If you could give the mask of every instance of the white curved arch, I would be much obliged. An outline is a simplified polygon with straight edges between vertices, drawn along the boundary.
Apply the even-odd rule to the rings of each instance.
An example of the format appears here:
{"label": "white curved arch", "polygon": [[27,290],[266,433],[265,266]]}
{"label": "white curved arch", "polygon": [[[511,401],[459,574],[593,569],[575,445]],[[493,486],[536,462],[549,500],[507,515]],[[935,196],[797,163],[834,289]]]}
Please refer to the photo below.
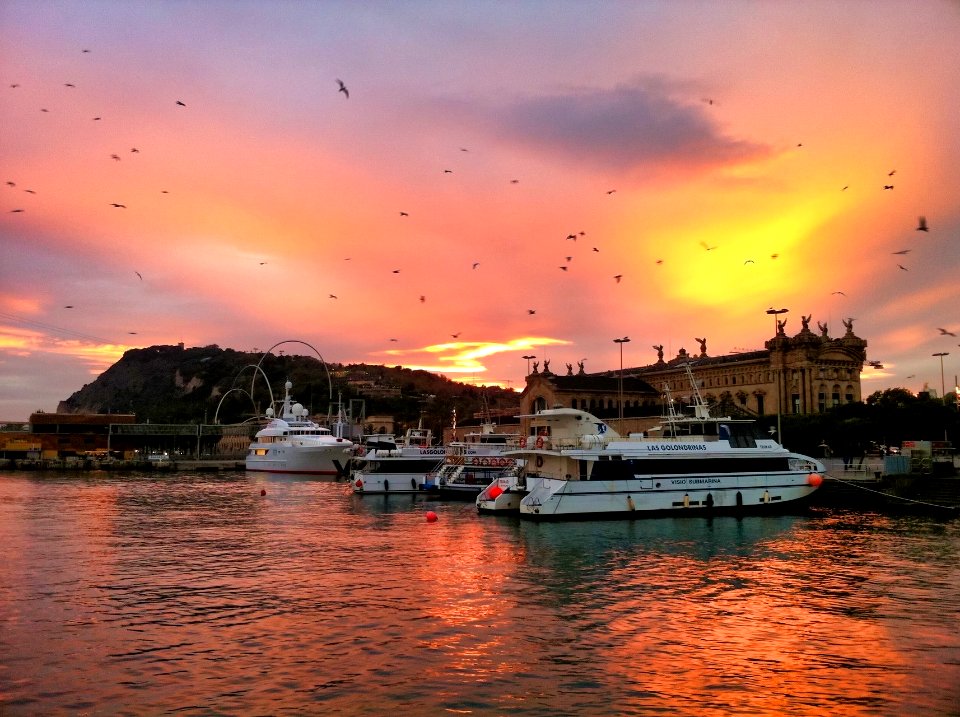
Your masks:
{"label": "white curved arch", "polygon": [[[277,343],[266,350],[256,366],[262,374],[263,372],[260,367],[264,359],[274,348],[287,343],[298,343],[308,347],[316,353],[324,368],[328,379],[329,393],[328,401],[332,401],[332,380],[327,365],[319,351],[309,343],[299,340],[285,340]],[[253,391],[253,381],[256,377],[255,373],[251,383],[251,390],[251,395]],[[265,373],[263,378],[266,380]],[[272,391],[271,393],[271,401],[272,399]]]}

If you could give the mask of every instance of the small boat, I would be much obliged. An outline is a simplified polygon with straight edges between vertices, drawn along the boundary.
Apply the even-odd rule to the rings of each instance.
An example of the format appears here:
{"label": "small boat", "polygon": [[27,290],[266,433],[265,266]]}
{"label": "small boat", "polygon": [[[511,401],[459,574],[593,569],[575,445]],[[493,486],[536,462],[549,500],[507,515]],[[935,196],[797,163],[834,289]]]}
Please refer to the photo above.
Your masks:
{"label": "small boat", "polygon": [[545,410],[530,416],[530,434],[519,451],[508,453],[525,459],[525,468],[516,478],[500,477],[477,496],[478,511],[486,513],[517,511],[521,517],[536,520],[734,513],[783,511],[809,497],[823,482],[824,465],[815,459],[788,451],[770,437],[759,434],[753,421],[710,417],[688,366],[687,372],[693,386],[694,416],[677,415],[667,388],[668,414],[659,426],[645,434],[633,434],[624,438],[597,417],[581,410],[564,408]]}
{"label": "small boat", "polygon": [[310,419],[308,410],[299,403],[294,403],[290,393],[293,384],[289,380],[285,384],[285,393],[278,418],[272,406],[266,410],[267,425],[257,432],[248,449],[245,464],[246,470],[285,473],[293,473],[327,475],[345,475],[347,466],[355,448],[355,444],[342,436],[345,425],[341,411],[334,425],[336,433]]}
{"label": "small boat", "polygon": [[443,446],[432,446],[432,431],[419,426],[407,430],[403,438],[398,441],[392,435],[378,435],[366,437],[356,451],[351,463],[351,479],[355,494],[417,493],[435,490],[433,479],[445,458],[446,450]]}

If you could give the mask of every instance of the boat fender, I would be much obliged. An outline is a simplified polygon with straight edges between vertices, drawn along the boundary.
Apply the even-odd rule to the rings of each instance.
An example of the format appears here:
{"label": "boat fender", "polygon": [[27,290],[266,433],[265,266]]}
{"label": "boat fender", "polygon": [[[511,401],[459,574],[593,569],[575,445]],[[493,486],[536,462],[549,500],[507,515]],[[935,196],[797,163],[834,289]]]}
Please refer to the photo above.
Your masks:
{"label": "boat fender", "polygon": [[541,468],[543,465],[544,461],[542,456],[538,455],[536,459],[536,464],[537,468]]}
{"label": "boat fender", "polygon": [[388,479],[384,479],[383,484],[383,488],[385,492],[389,491],[389,481]]}
{"label": "boat fender", "polygon": [[685,494],[683,500],[683,507],[687,508],[688,506],[689,508],[690,501],[689,494]]}
{"label": "boat fender", "polygon": [[705,503],[707,508],[709,509],[713,507],[714,503],[714,499],[713,498],[712,493],[708,493]]}
{"label": "boat fender", "polygon": [[355,484],[356,488],[362,491],[364,487],[364,484],[362,479],[356,479]]}
{"label": "boat fender", "polygon": [[535,445],[537,449],[542,449],[544,445],[544,441],[542,436],[538,436],[536,439]]}
{"label": "boat fender", "polygon": [[762,502],[766,504],[770,502],[770,496],[769,492],[765,490],[762,497]]}
{"label": "boat fender", "polygon": [[807,480],[808,485],[813,487],[817,487],[821,485],[823,481],[823,477],[816,473],[812,473],[808,475]]}
{"label": "boat fender", "polygon": [[631,511],[635,511],[636,509],[634,502],[631,496],[627,495],[627,505],[629,510]]}
{"label": "boat fender", "polygon": [[411,478],[411,485],[413,490],[417,490],[418,487],[417,482],[415,478]]}

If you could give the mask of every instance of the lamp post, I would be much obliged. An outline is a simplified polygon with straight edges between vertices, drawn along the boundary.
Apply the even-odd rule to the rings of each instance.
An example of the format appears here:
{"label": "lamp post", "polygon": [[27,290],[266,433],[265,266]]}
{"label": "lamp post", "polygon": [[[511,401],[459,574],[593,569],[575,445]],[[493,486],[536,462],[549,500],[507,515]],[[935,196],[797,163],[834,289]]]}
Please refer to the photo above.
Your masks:
{"label": "lamp post", "polygon": [[623,408],[623,344],[630,342],[631,338],[627,337],[618,338],[612,340],[620,345],[620,360],[619,383],[619,392],[618,407],[619,423],[618,427],[622,432]]}
{"label": "lamp post", "polygon": [[938,352],[931,355],[940,358],[941,376],[941,401],[945,404],[945,387],[944,376],[943,361],[943,357],[949,355],[949,352]]}
{"label": "lamp post", "polygon": [[[783,443],[781,431],[781,403],[782,399],[781,378],[781,367],[776,367],[777,401],[777,440],[782,445]],[[775,323],[775,332],[774,337],[778,336],[778,321],[777,316],[786,313],[790,310],[786,308],[775,309],[771,307],[765,312],[773,316]]]}
{"label": "lamp post", "polygon": [[531,374],[530,373],[530,360],[536,358],[536,356],[534,355],[525,355],[521,357],[527,360],[527,375]]}
{"label": "lamp post", "polygon": [[772,308],[772,307],[765,311],[768,314],[773,316],[775,323],[775,337],[778,333],[777,328],[777,316],[781,314],[786,313],[790,310],[786,308],[776,309]]}

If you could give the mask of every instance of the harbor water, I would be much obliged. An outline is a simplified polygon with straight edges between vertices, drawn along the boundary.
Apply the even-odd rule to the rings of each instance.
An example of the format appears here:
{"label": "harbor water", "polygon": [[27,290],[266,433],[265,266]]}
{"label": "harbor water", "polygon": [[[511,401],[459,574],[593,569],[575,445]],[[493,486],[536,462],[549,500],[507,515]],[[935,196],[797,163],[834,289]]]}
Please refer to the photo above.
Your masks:
{"label": "harbor water", "polygon": [[7,715],[385,715],[960,715],[960,521],[818,509],[799,515],[742,518],[668,518],[535,524],[504,516],[478,516],[472,503],[441,502],[426,496],[354,496],[344,482],[240,472],[216,474],[0,473],[0,714]]}

